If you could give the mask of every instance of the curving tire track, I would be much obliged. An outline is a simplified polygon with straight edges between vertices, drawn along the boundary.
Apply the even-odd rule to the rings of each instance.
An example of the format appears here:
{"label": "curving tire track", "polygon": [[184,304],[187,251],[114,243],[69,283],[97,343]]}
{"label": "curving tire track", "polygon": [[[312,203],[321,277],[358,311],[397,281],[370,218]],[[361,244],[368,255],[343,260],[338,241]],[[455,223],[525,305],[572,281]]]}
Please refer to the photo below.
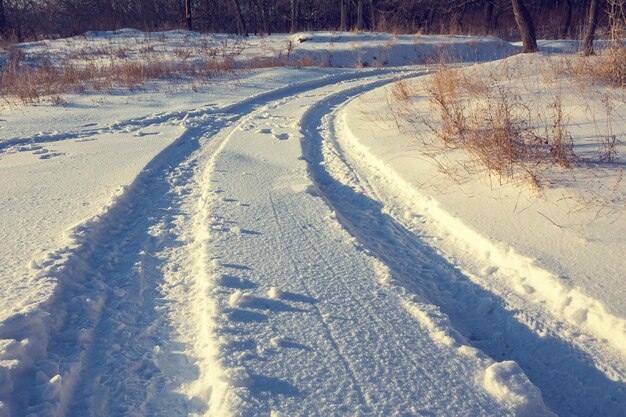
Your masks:
{"label": "curving tire track", "polygon": [[[618,416],[626,413],[626,387],[622,381],[610,378],[596,363],[608,360],[609,369],[621,370],[619,358],[602,357],[606,352],[581,348],[576,341],[566,337],[570,333],[563,331],[567,324],[557,321],[547,312],[538,316],[535,309],[526,310],[522,304],[508,293],[508,298],[483,288],[421,239],[418,231],[408,229],[393,213],[407,211],[410,207],[399,210],[385,206],[384,182],[380,173],[368,168],[363,160],[346,152],[341,145],[335,126],[335,120],[341,108],[352,97],[340,94],[322,101],[308,111],[302,122],[303,144],[311,175],[329,206],[335,211],[342,224],[371,254],[385,263],[390,269],[400,292],[418,295],[422,301],[433,305],[445,313],[453,328],[460,333],[463,341],[480,350],[496,360],[515,360],[541,392],[547,405],[560,416],[591,416],[595,415]],[[401,201],[392,201],[397,205],[403,205]]]}
{"label": "curving tire track", "polygon": [[[201,374],[198,357],[189,354],[195,338],[186,336],[172,319],[181,319],[179,308],[190,314],[198,313],[190,303],[199,287],[186,274],[197,272],[196,253],[189,254],[198,247],[191,230],[201,207],[203,165],[227,137],[250,112],[270,102],[331,84],[390,71],[377,70],[366,73],[345,73],[273,90],[220,109],[206,109],[188,114],[170,114],[134,120],[110,128],[115,130],[127,125],[143,127],[166,121],[185,121],[188,130],[150,163],[127,190],[99,215],[70,231],[71,244],[52,253],[40,276],[54,278],[57,283],[53,296],[30,315],[9,318],[0,324],[2,388],[0,392],[0,415],[20,416],[32,414],[43,416],[123,414],[128,415],[205,413],[210,395],[191,399],[180,393],[180,387],[188,385]],[[77,133],[69,135],[36,139],[46,141],[61,140],[95,132]]]}

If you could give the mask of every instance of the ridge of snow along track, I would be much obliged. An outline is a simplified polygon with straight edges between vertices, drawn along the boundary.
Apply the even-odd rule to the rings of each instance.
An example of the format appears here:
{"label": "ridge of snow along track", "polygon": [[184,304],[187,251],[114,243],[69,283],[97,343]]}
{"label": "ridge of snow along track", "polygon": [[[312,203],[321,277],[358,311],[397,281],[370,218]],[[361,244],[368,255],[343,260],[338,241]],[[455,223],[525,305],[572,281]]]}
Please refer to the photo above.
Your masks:
{"label": "ridge of snow along track", "polygon": [[[601,302],[585,294],[579,288],[567,288],[555,274],[537,265],[535,260],[519,253],[512,247],[504,243],[495,241],[479,233],[463,223],[461,219],[449,213],[433,198],[424,195],[414,186],[399,175],[374,153],[359,141],[358,136],[351,131],[347,112],[343,111],[338,115],[337,131],[343,149],[386,180],[385,184],[397,198],[396,202],[403,200],[403,205],[398,210],[426,213],[440,231],[446,234],[448,240],[453,238],[461,253],[471,254],[474,258],[479,274],[487,272],[489,276],[499,278],[512,293],[528,302],[537,305],[545,305],[555,319],[590,335],[595,339],[593,343],[608,344],[626,360],[626,320],[608,312]],[[614,378],[626,381],[626,374],[612,374]]]}
{"label": "ridge of snow along track", "polygon": [[[112,329],[103,324],[103,317],[114,322],[109,302],[122,303],[133,274],[143,275],[142,269],[149,261],[159,227],[175,227],[153,221],[153,217],[163,217],[162,208],[175,198],[182,198],[170,183],[180,176],[181,181],[191,183],[195,170],[178,173],[177,166],[192,166],[203,145],[215,138],[223,138],[221,132],[253,110],[267,102],[343,81],[396,72],[392,70],[377,69],[371,71],[349,72],[279,88],[222,108],[169,114],[123,122],[110,128],[117,129],[127,125],[144,126],[167,121],[180,123],[188,127],[182,135],[153,159],[130,185],[114,198],[99,214],[67,231],[66,245],[33,262],[32,267],[37,271],[35,279],[48,281],[53,288],[50,298],[27,313],[9,317],[0,324],[0,415],[13,417],[34,414],[41,416],[60,416],[73,409],[75,401],[73,395],[79,381],[82,388],[86,373],[94,357],[94,347],[99,344],[114,343],[106,339]],[[206,260],[203,253],[202,209],[206,196],[199,198],[197,214],[191,213],[195,254],[189,268],[199,276],[194,289],[196,300],[206,288]],[[206,332],[195,348],[201,361],[208,356],[200,350],[206,348],[211,326],[211,308],[198,301],[190,309]],[[149,282],[150,291],[133,287],[135,302],[151,304],[149,297],[157,297],[159,283]],[[68,135],[47,137],[40,140],[61,140]],[[154,367],[157,361],[147,358],[145,366]],[[141,278],[149,281],[158,279],[158,274]],[[129,308],[124,314],[143,314]],[[106,346],[115,353],[122,346]],[[38,138],[23,139],[32,141]]]}
{"label": "ridge of snow along track", "polygon": [[[485,371],[483,384],[486,390],[504,401],[509,393],[492,385],[497,380],[496,369],[505,374],[514,369],[529,376],[531,382],[540,389],[547,406],[559,415],[594,415],[621,416],[626,410],[625,370],[623,356],[623,321],[608,314],[600,304],[575,292],[568,292],[558,286],[547,271],[542,270],[509,248],[503,248],[469,232],[459,220],[439,211],[436,203],[424,197],[410,184],[401,181],[392,171],[361,145],[343,124],[343,106],[364,89],[355,88],[350,95],[343,92],[321,101],[307,111],[302,120],[303,146],[310,174],[317,186],[316,192],[323,196],[343,226],[355,237],[366,252],[381,260],[389,270],[386,280],[406,301],[405,305],[422,325],[433,329],[433,337],[441,342],[473,346],[499,362]],[[534,285],[539,293],[545,286],[547,294],[543,300],[533,300],[539,307],[530,309],[518,290],[498,291],[487,285],[461,263],[464,272],[459,271],[458,259],[451,261],[428,244],[422,236],[443,231],[447,237],[454,240],[459,233],[464,244],[461,251],[474,252],[477,242],[491,250],[490,267],[496,262],[502,271],[521,275],[517,285]],[[441,227],[424,230],[407,223],[405,213],[411,213],[410,218],[436,222]],[[566,311],[568,307],[586,310],[587,321],[574,320],[581,314]],[[431,308],[413,309],[411,302],[415,298]],[[502,385],[512,384],[517,376]]]}
{"label": "ridge of snow along track", "polygon": [[521,254],[511,247],[503,243],[494,241],[470,228],[459,219],[443,209],[436,200],[422,194],[411,184],[399,175],[367,147],[361,143],[346,121],[348,116],[344,111],[339,117],[338,130],[348,151],[363,158],[364,162],[386,179],[386,184],[405,201],[405,209],[411,207],[414,211],[428,213],[429,218],[436,222],[437,227],[444,231],[461,247],[461,251],[471,253],[482,266],[482,271],[502,271],[502,278],[515,294],[534,304],[545,304],[556,318],[595,337],[599,343],[606,341],[626,359],[626,320],[608,312],[601,302],[585,294],[577,288],[568,288],[562,284],[558,276],[536,264],[535,260]]}

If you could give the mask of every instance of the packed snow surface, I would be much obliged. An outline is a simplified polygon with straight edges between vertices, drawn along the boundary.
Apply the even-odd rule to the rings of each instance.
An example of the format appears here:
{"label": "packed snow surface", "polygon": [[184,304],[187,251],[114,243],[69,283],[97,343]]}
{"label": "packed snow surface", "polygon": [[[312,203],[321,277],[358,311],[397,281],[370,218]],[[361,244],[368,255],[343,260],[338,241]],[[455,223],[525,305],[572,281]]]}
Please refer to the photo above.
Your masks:
{"label": "packed snow surface", "polygon": [[[199,85],[192,80],[153,81],[142,90],[68,94],[62,104],[21,105],[6,101],[0,120],[0,416],[425,416],[626,416],[626,309],[624,293],[625,223],[621,155],[609,168],[575,173],[580,194],[593,190],[602,200],[568,198],[557,186],[538,196],[522,184],[492,184],[475,172],[460,182],[446,177],[424,155],[430,151],[394,119],[390,87],[397,80],[428,83],[433,63],[443,56],[463,62],[499,60],[470,67],[475,76],[507,64],[521,72],[514,77],[549,92],[553,85],[534,72],[546,56],[505,58],[520,49],[496,38],[307,32],[241,40],[233,37],[176,31],[151,34],[127,30],[91,33],[76,38],[19,45],[25,53],[79,61],[105,48],[121,48],[131,60],[148,50],[174,62],[191,43],[192,56],[217,48],[243,66],[253,60],[300,66],[250,70]],[[584,113],[571,112],[571,123],[580,127],[581,153],[587,149]],[[571,52],[574,42],[541,43],[552,54]],[[625,130],[623,103],[613,111],[614,132]],[[590,100],[587,108],[598,111],[603,103]]]}

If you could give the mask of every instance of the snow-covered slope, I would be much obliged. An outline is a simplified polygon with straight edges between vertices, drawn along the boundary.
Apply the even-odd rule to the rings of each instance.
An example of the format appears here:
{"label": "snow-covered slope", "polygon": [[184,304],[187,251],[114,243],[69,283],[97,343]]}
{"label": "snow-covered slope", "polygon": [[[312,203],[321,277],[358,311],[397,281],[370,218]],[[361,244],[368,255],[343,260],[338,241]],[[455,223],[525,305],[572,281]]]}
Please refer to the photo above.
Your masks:
{"label": "snow-covered slope", "polygon": [[[605,240],[590,239],[583,247],[564,230],[536,229],[542,220],[525,210],[514,228],[507,221],[511,195],[552,219],[554,207],[512,186],[489,192],[480,182],[451,187],[422,164],[414,164],[417,148],[393,126],[383,123],[389,108],[385,86],[397,79],[426,76],[431,67],[383,68],[438,60],[442,54],[466,61],[502,58],[519,49],[494,38],[396,36],[384,34],[303,33],[250,39],[236,56],[237,61],[279,58],[295,65],[331,64],[342,68],[271,68],[254,70],[200,85],[190,79],[152,82],[143,90],[65,95],[65,104],[3,108],[0,124],[0,296],[0,416],[202,416],[329,416],[360,415],[514,416],[623,415],[626,405],[622,281],[620,217],[608,225],[601,218],[584,230],[598,237],[602,228],[613,227]],[[180,59],[182,46],[192,43],[192,55],[212,45],[232,52],[241,46],[236,38],[176,31],[154,34],[126,30],[20,46],[26,54],[44,52],[60,59],[79,45],[84,51],[70,58],[81,60],[90,51],[124,48],[124,57],[141,60],[143,51],[156,49],[166,59]],[[603,252],[605,264],[594,269],[592,261]],[[543,250],[549,245],[560,249],[551,257]],[[592,274],[597,286],[586,285],[585,274]],[[545,242],[524,229],[541,230]]]}
{"label": "snow-covered slope", "polygon": [[125,61],[130,62],[155,61],[173,63],[194,63],[210,57],[231,59],[240,66],[252,63],[266,62],[275,65],[341,67],[383,67],[435,63],[443,59],[465,62],[488,61],[521,52],[521,48],[495,37],[420,35],[394,35],[386,33],[318,32],[287,34],[277,34],[270,36],[252,36],[245,38],[223,34],[207,34],[183,31],[156,32],[148,33],[129,29],[107,32],[89,32],[74,38],[27,43],[16,46],[21,52],[26,60],[44,57],[57,62],[65,60],[77,65],[85,65],[90,62]]}
{"label": "snow-covered slope", "polygon": [[[526,184],[501,182],[470,172],[451,177],[428,155],[434,153],[433,144],[424,145],[424,131],[419,137],[398,131],[397,119],[390,116],[391,89],[380,88],[353,100],[331,120],[337,156],[352,168],[347,173],[344,168],[337,176],[349,186],[355,182],[353,171],[368,181],[363,191],[384,204],[382,210],[404,227],[423,238],[446,258],[462,269],[474,284],[501,298],[507,311],[513,312],[520,323],[541,339],[530,354],[527,343],[517,339],[519,331],[494,332],[495,337],[483,335],[475,344],[491,354],[515,359],[549,398],[549,404],[566,415],[591,415],[595,412],[605,415],[621,415],[625,409],[623,385],[626,378],[626,333],[624,281],[626,242],[623,238],[626,226],[623,214],[625,192],[620,161],[603,166],[583,163],[569,173],[577,182],[556,183],[539,194]],[[562,99],[568,103],[568,127],[587,126],[575,132],[575,151],[588,158],[597,145],[591,142],[598,135],[588,118],[596,116],[599,125],[605,125],[599,100],[608,92],[593,92],[599,102],[581,101],[572,88]],[[541,96],[547,103],[558,83],[548,84],[536,80],[550,78],[544,73],[535,72],[537,68],[546,69],[546,57],[518,57],[476,68],[472,76],[489,76],[489,66],[511,66],[521,68],[521,83],[535,85],[547,92]],[[450,307],[446,312],[459,328],[467,328],[467,307],[455,311],[453,302],[442,302]],[[484,331],[485,324],[494,318],[471,319],[469,335]],[[611,119],[616,133],[624,130],[622,106]],[[568,396],[565,408],[553,404],[563,391],[576,394],[576,399]],[[616,402],[606,402],[599,393],[611,390]],[[552,337],[573,351],[568,354],[549,341]],[[594,382],[583,383],[593,371],[597,373]],[[428,108],[428,99],[418,97],[422,107]],[[473,308],[483,310],[478,299]],[[413,82],[428,83],[426,77]],[[561,365],[553,366],[555,356]],[[573,359],[583,354],[586,360]]]}

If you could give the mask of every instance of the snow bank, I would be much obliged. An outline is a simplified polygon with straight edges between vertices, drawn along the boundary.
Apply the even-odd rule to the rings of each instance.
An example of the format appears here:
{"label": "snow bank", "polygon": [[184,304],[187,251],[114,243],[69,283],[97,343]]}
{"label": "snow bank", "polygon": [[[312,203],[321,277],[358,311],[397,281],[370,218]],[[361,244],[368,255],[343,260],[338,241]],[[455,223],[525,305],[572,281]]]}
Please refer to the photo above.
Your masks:
{"label": "snow bank", "polygon": [[399,66],[436,63],[442,60],[450,62],[478,62],[498,59],[520,52],[520,48],[514,46],[495,37],[446,36],[440,35],[394,35],[383,33],[368,33],[315,32],[311,33],[299,33],[291,36],[290,40],[293,44],[293,49],[290,53],[290,62],[295,63],[315,62],[321,65],[335,67],[370,67]]}
{"label": "snow bank", "polygon": [[[367,116],[362,114],[362,103],[386,103],[382,95],[387,94],[382,88],[359,101],[355,101],[346,107],[340,118],[341,136],[359,157],[374,169],[411,208],[415,213],[427,213],[429,219],[433,221],[438,234],[445,234],[448,243],[454,242],[461,249],[459,253],[471,253],[483,275],[504,280],[507,287],[517,295],[534,304],[547,306],[555,317],[597,338],[599,342],[606,341],[626,358],[626,320],[610,312],[601,301],[588,295],[583,289],[566,284],[559,275],[538,264],[538,259],[522,254],[507,241],[499,241],[488,236],[480,230],[469,226],[462,217],[453,214],[450,201],[444,206],[438,198],[416,187],[415,182],[425,182],[428,178],[420,178],[428,164],[399,164],[395,162],[399,155],[406,155],[411,138],[392,136],[384,132],[384,128],[368,122]],[[499,229],[504,232],[508,229],[507,222],[510,218],[504,211],[498,218]],[[466,194],[458,193],[451,204],[467,207]],[[388,111],[378,104],[378,112]],[[541,242],[541,234],[536,234],[537,242]],[[527,225],[528,230],[533,230],[533,225]],[[408,154],[411,159],[420,156]],[[544,233],[553,232],[548,228]],[[449,191],[442,196],[450,195]],[[567,262],[567,258],[560,261]]]}
{"label": "snow bank", "polygon": [[[162,32],[143,32],[131,29],[123,29],[118,31],[100,32],[88,32],[83,35],[61,40],[47,40],[39,42],[21,44],[17,46],[29,60],[39,55],[55,60],[65,59],[77,65],[82,65],[91,60],[106,62],[108,53],[118,62],[141,62],[157,60],[162,63],[178,64],[182,61],[189,63],[198,63],[214,59],[226,59],[239,66],[254,65],[269,65],[343,67],[353,68],[401,66],[434,63],[444,60],[451,62],[472,62],[493,60],[519,53],[522,48],[492,36],[394,35],[385,33],[319,32],[305,32],[294,34],[276,34],[269,36],[251,36],[246,38],[224,34],[208,34],[178,30]],[[7,59],[5,53],[0,59]]]}

